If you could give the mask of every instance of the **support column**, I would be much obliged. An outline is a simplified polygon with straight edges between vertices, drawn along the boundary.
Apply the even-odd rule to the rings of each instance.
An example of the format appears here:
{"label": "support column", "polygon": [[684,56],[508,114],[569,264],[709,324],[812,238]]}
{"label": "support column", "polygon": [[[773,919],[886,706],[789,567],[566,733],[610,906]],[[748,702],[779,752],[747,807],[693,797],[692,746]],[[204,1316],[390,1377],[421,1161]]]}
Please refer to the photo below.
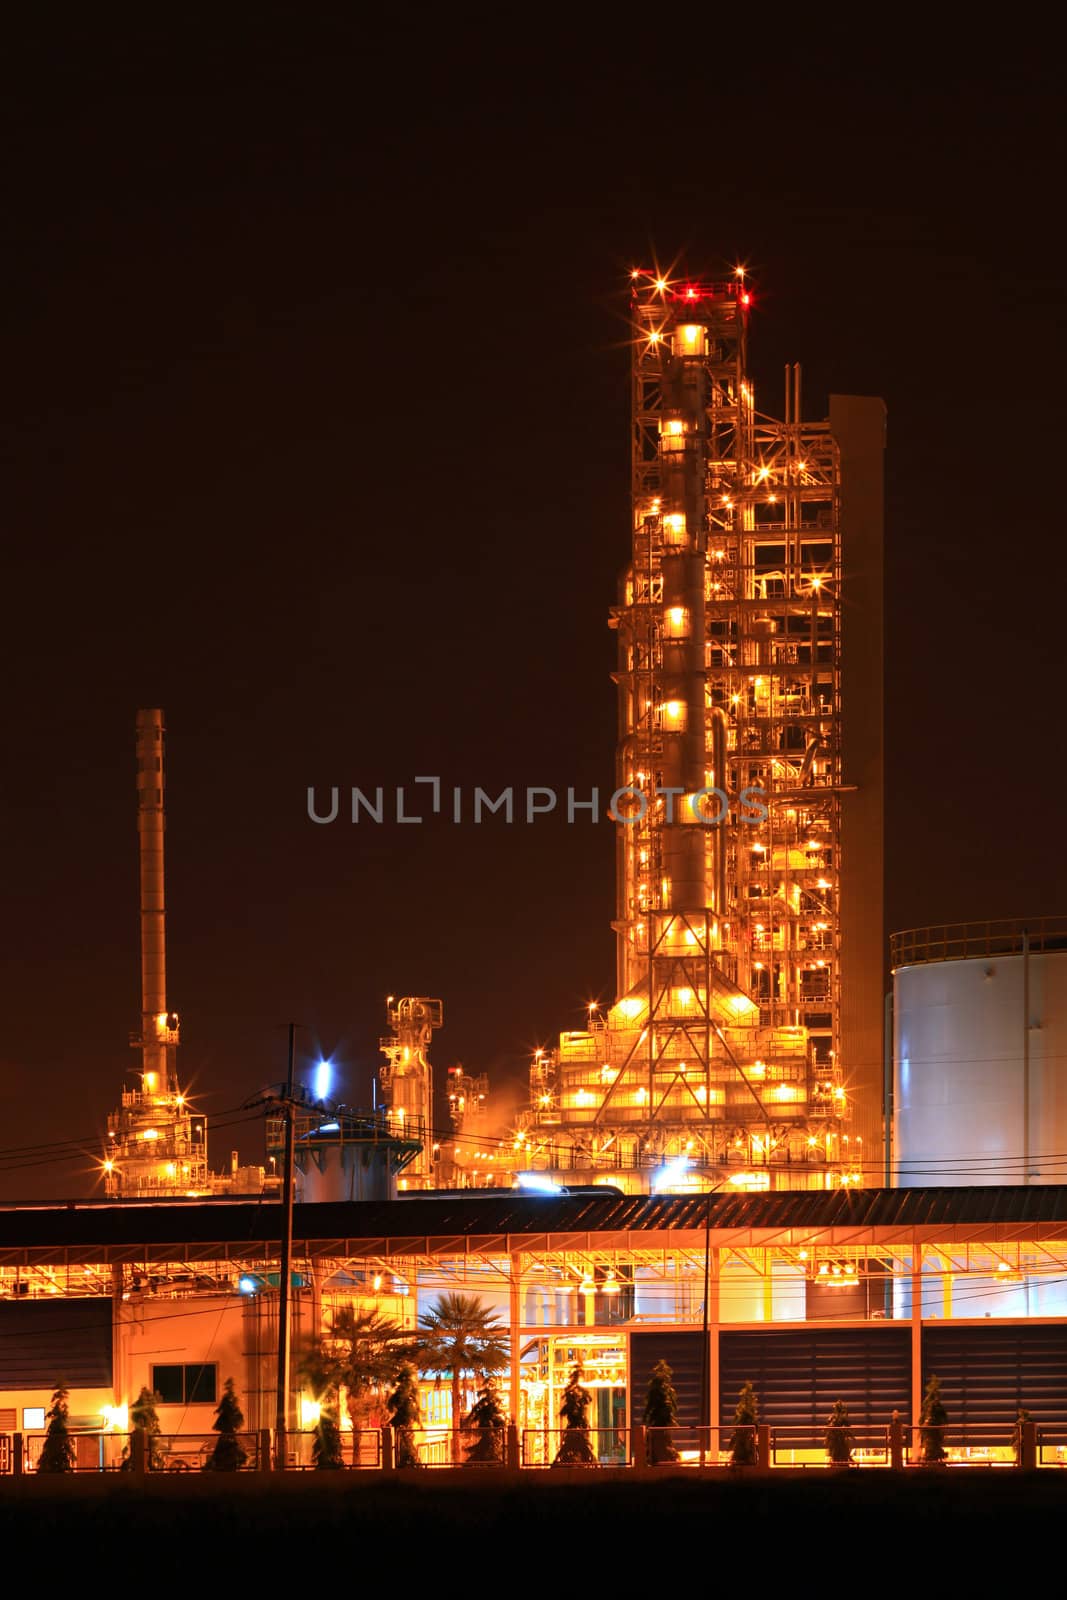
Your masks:
{"label": "support column", "polygon": [[111,1271],[112,1293],[111,1333],[112,1337],[112,1404],[118,1406],[125,1393],[125,1383],[122,1315],[123,1307],[123,1269],[121,1264],[113,1264]]}
{"label": "support column", "polygon": [[[720,1406],[719,1328],[720,1320],[719,1292],[720,1278],[720,1251],[713,1248],[710,1253],[709,1292],[709,1347],[706,1354],[709,1364],[708,1378],[709,1388],[709,1417],[712,1430],[709,1443],[716,1440]],[[717,1462],[717,1441],[713,1446],[713,1459]]]}
{"label": "support column", "polygon": [[512,1252],[510,1260],[509,1301],[510,1372],[510,1406],[511,1420],[517,1429],[520,1425],[520,1334],[521,1314],[522,1252]]}
{"label": "support column", "polygon": [[[911,1377],[911,1412],[908,1420],[909,1426],[917,1421],[921,1411],[923,1393],[922,1370],[922,1318],[923,1284],[922,1280],[923,1246],[914,1240],[912,1254]],[[907,1444],[913,1444],[913,1436],[909,1430],[907,1437]]]}

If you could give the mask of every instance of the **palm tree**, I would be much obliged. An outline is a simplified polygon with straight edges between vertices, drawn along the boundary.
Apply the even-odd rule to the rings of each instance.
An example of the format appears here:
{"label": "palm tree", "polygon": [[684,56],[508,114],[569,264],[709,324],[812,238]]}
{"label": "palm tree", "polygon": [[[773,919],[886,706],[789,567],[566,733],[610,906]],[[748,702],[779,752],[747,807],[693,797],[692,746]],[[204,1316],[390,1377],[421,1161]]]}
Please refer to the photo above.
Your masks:
{"label": "palm tree", "polygon": [[510,1361],[509,1346],[504,1329],[492,1309],[475,1296],[446,1292],[418,1319],[422,1332],[415,1355],[422,1370],[450,1375],[452,1402],[452,1458],[455,1465],[461,1462],[460,1437],[463,1375],[485,1377],[507,1370]]}
{"label": "palm tree", "polygon": [[365,1422],[373,1402],[393,1380],[400,1360],[411,1353],[414,1342],[413,1332],[374,1311],[362,1311],[349,1304],[336,1310],[331,1329],[312,1342],[305,1351],[299,1370],[320,1403],[335,1403],[341,1389],[346,1390],[346,1407],[353,1426],[353,1462],[359,1464],[361,1423]]}

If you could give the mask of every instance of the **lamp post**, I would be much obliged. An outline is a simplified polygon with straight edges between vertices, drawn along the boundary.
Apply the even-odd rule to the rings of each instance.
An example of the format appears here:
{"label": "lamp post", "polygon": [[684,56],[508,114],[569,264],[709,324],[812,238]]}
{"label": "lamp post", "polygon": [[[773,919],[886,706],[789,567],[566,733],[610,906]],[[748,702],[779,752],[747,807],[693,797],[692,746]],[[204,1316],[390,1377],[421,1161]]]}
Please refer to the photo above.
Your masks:
{"label": "lamp post", "polygon": [[285,1131],[282,1190],[282,1220],[279,1282],[277,1384],[275,1426],[275,1463],[278,1470],[284,1469],[286,1458],[289,1400],[290,1360],[290,1308],[293,1208],[295,1126],[294,1099],[295,1023],[288,1025],[288,1060],[285,1098],[282,1103]]}
{"label": "lamp post", "polygon": [[710,1261],[711,1199],[727,1180],[723,1179],[705,1192],[705,1237],[704,1260],[703,1321],[700,1409],[700,1465],[704,1466],[706,1449],[710,1444],[711,1419],[710,1414]]}

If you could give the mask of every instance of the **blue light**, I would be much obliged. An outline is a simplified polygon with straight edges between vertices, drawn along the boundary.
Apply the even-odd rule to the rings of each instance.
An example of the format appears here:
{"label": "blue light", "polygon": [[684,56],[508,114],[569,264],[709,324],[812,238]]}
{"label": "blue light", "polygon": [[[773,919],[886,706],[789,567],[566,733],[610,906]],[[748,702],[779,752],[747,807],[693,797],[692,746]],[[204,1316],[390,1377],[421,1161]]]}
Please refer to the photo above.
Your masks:
{"label": "blue light", "polygon": [[339,1131],[339,1122],[332,1122],[321,1124],[317,1130],[320,1133]]}
{"label": "blue light", "polygon": [[243,1276],[239,1279],[238,1286],[239,1292],[243,1294],[254,1294],[261,1284],[255,1279],[247,1276]]}
{"label": "blue light", "polygon": [[324,1100],[330,1092],[332,1076],[332,1062],[328,1060],[321,1060],[316,1066],[314,1076],[314,1094],[317,1099]]}
{"label": "blue light", "polygon": [[519,1173],[518,1178],[518,1184],[519,1188],[530,1190],[537,1193],[552,1194],[558,1195],[564,1192],[563,1187],[549,1179],[537,1173]]}

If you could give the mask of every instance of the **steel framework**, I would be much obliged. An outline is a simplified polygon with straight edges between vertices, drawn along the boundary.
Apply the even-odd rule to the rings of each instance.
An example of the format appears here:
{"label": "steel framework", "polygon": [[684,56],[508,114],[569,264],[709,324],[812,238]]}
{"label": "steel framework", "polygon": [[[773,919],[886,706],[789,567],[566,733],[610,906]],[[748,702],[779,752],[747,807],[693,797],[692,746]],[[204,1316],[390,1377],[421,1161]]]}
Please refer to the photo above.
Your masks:
{"label": "steel framework", "polygon": [[746,363],[746,329],[751,293],[743,268],[726,281],[677,280],[644,270],[632,273],[632,556],[610,624],[618,632],[616,1003],[604,1014],[591,1007],[588,1029],[562,1035],[556,1052],[538,1052],[531,1072],[531,1104],[518,1138],[521,1161],[571,1173],[592,1167],[637,1173],[634,1187],[670,1158],[691,1165],[694,1185],[731,1183],[748,1188],[820,1186],[858,1181],[859,1152],[847,1137],[849,1107],[839,1053],[839,899],[841,796],[841,587],[840,456],[828,422],[802,421],[800,366],[787,366],[783,420],[757,413]]}

